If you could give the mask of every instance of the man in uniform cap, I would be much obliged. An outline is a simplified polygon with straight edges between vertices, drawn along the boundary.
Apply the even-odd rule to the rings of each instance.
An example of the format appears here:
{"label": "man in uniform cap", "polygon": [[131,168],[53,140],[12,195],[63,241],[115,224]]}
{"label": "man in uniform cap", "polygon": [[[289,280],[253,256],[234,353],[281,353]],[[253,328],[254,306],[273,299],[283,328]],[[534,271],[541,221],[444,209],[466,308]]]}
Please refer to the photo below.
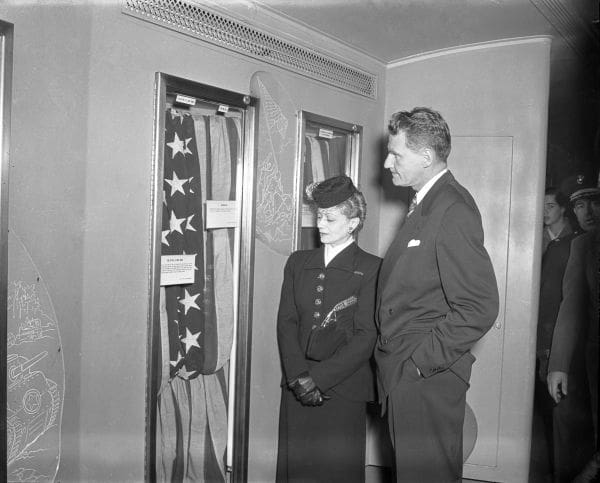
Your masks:
{"label": "man in uniform cap", "polygon": [[550,394],[558,406],[570,406],[569,411],[579,419],[583,418],[587,420],[587,435],[578,430],[570,443],[575,452],[570,458],[554,463],[558,468],[560,481],[569,481],[573,480],[585,461],[590,458],[594,447],[593,434],[591,423],[593,418],[597,430],[598,390],[598,281],[600,234],[600,189],[590,182],[590,178],[583,175],[578,175],[566,180],[565,184],[573,210],[579,224],[585,233],[573,240],[562,284],[562,298],[553,336],[550,354],[547,381]]}
{"label": "man in uniform cap", "polygon": [[592,230],[596,225],[600,216],[600,189],[592,176],[584,174],[577,174],[566,179],[563,183],[561,189],[568,197],[574,214],[581,229],[586,232]]}

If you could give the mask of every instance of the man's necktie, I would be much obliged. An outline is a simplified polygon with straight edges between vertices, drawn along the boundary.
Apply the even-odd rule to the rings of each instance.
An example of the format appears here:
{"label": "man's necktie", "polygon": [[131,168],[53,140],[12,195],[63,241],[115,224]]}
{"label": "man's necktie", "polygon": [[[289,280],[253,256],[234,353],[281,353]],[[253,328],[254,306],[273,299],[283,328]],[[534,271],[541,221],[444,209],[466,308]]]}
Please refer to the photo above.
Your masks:
{"label": "man's necktie", "polygon": [[415,209],[417,205],[417,198],[416,193],[411,200],[409,206],[408,210],[407,217],[411,215]]}

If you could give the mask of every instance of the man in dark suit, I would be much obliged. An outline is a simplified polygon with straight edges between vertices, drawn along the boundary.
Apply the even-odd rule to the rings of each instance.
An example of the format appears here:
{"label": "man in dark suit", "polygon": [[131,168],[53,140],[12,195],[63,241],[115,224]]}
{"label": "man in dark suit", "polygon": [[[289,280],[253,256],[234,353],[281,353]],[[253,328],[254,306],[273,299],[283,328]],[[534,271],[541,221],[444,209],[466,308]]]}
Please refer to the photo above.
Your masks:
{"label": "man in dark suit", "polygon": [[379,397],[388,419],[395,455],[397,480],[404,482],[460,482],[462,475],[462,435],[467,391],[474,357],[469,350],[492,326],[498,314],[498,294],[496,280],[488,253],[485,248],[480,213],[470,193],[457,182],[445,165],[452,145],[448,126],[440,114],[428,108],[416,108],[409,112],[403,111],[394,114],[389,123],[388,153],[384,167],[390,170],[395,186],[410,186],[416,192],[405,220],[383,261],[378,283],[377,314],[379,336],[375,351],[378,374]]}

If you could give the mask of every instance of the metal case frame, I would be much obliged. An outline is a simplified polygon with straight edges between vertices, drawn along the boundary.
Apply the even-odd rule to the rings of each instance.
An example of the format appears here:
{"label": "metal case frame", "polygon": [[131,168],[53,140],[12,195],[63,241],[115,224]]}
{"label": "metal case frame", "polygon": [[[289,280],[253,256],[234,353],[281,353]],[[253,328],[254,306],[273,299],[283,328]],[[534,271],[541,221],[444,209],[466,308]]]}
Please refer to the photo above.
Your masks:
{"label": "metal case frame", "polygon": [[350,149],[349,166],[346,167],[346,173],[358,188],[359,170],[362,145],[362,126],[302,110],[297,113],[298,120],[297,129],[297,146],[296,163],[294,173],[294,197],[293,228],[293,251],[300,249],[300,240],[302,216],[303,182],[303,165],[305,157],[305,147],[304,140],[307,122],[309,122],[321,125],[325,128],[330,128],[345,131],[351,136],[350,141]]}
{"label": "metal case frame", "polygon": [[[13,36],[14,28],[12,23],[0,21],[0,359],[3,363],[4,370],[0,371],[0,386],[2,390],[0,396],[0,454],[6,455],[7,449],[7,376],[6,372],[7,348],[7,315],[8,263],[8,222],[9,208],[8,199],[9,175],[11,106],[12,92]],[[0,480],[5,481],[7,474],[6,458],[5,463],[0,466]]]}
{"label": "metal case frame", "polygon": [[249,399],[253,263],[254,251],[254,200],[256,100],[250,96],[229,91],[158,72],[155,77],[155,94],[151,202],[148,331],[146,399],[145,464],[145,480],[155,482],[156,434],[156,399],[159,389],[160,324],[159,307],[162,203],[161,198],[163,178],[164,140],[164,111],[169,90],[204,100],[221,103],[244,109],[246,113],[244,121],[242,175],[238,181],[237,191],[241,193],[240,228],[239,236],[241,241],[239,261],[241,267],[238,280],[237,328],[235,334],[233,356],[230,362],[236,368],[234,381],[230,381],[230,388],[235,388],[236,393],[233,406],[233,454],[227,458],[232,460],[227,470],[231,473],[230,482],[241,482],[246,481],[247,473]]}

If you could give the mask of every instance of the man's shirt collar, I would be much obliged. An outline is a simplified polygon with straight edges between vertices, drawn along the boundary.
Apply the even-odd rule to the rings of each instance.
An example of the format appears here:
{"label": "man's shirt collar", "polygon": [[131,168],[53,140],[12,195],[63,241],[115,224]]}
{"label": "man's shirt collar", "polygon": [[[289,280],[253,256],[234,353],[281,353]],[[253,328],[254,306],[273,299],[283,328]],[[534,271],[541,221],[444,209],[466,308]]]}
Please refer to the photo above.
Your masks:
{"label": "man's shirt collar", "polygon": [[447,167],[440,172],[428,181],[416,194],[416,199],[417,205],[420,203],[438,179],[442,177],[448,170]]}

